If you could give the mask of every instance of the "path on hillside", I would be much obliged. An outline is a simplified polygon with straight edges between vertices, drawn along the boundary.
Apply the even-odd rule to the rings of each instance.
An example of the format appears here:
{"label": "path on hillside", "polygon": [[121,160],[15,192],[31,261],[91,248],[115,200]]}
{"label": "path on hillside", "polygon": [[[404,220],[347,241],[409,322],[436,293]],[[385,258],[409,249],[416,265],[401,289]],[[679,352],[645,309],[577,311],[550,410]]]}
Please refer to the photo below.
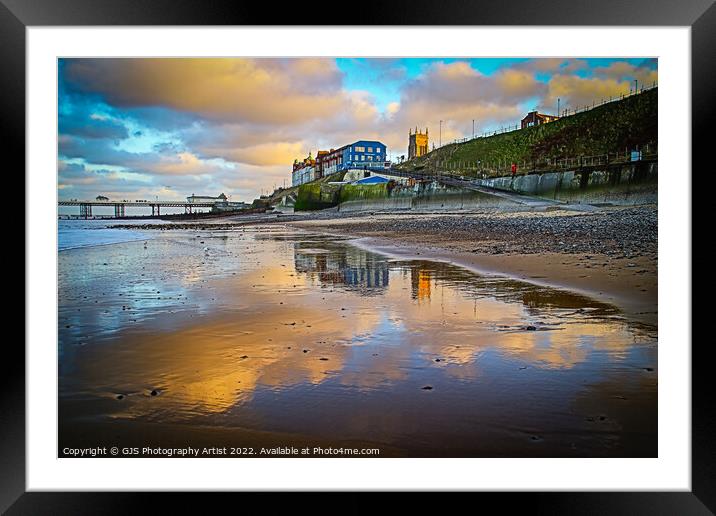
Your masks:
{"label": "path on hillside", "polygon": [[[382,173],[386,174],[423,180],[432,180],[445,185],[474,191],[497,197],[510,202],[532,208],[545,208],[551,206],[568,206],[572,209],[583,211],[595,211],[599,208],[586,204],[570,204],[564,201],[557,200],[523,194],[476,184],[472,181],[466,180],[444,173],[436,173],[424,174],[419,172],[391,169],[387,172],[382,169]],[[370,169],[380,175],[381,169]]]}

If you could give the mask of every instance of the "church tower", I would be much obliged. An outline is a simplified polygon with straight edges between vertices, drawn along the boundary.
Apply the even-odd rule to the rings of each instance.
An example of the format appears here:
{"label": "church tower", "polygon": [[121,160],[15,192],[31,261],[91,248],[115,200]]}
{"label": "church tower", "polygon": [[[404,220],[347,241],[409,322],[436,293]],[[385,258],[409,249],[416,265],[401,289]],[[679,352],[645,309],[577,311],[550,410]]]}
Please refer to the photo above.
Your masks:
{"label": "church tower", "polygon": [[417,126],[414,134],[410,128],[409,132],[408,160],[422,156],[428,153],[428,143],[429,139],[428,134],[428,129],[426,128],[424,133],[419,132]]}

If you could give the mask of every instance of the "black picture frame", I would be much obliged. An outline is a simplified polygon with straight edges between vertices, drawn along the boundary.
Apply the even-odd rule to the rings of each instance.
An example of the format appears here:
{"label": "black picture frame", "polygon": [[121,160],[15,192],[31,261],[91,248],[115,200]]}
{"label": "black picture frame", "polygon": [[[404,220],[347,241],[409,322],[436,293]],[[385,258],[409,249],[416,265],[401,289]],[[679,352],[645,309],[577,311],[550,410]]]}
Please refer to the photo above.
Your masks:
{"label": "black picture frame", "polygon": [[[716,83],[716,7],[711,0],[670,1],[666,0],[602,0],[555,0],[537,3],[526,0],[505,0],[490,3],[455,0],[429,1],[365,2],[349,16],[339,16],[339,5],[319,2],[291,4],[210,0],[0,0],[0,132],[6,147],[19,157],[17,170],[24,170],[25,128],[25,31],[28,26],[141,25],[340,25],[344,23],[372,25],[502,25],[691,26],[692,41],[692,170],[709,170],[706,156],[712,144],[707,139],[714,115]],[[500,504],[501,510],[522,509],[532,514],[704,514],[716,512],[713,430],[715,421],[709,383],[708,339],[692,347],[692,488],[691,492],[589,493],[481,493],[477,496]],[[143,512],[158,502],[165,511],[169,502],[181,504],[186,511],[197,508],[207,511],[206,501],[187,500],[185,493],[162,494],[25,492],[25,352],[18,344],[6,344],[0,391],[0,510],[12,514],[91,514]],[[375,494],[353,494],[343,503],[341,513],[365,513],[373,507]],[[412,499],[427,509],[423,496],[415,493]],[[271,504],[284,499],[272,496]],[[704,309],[694,306],[694,314]],[[683,342],[685,350],[692,342]]]}

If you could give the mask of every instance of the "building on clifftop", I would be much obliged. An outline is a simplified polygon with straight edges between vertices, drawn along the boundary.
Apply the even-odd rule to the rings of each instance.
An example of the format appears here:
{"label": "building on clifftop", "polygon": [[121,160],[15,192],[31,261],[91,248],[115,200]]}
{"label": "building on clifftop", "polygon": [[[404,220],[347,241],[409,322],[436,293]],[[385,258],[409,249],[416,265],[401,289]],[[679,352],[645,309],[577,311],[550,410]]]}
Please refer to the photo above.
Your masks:
{"label": "building on clifftop", "polygon": [[559,119],[558,116],[543,114],[536,111],[532,111],[527,114],[521,121],[521,128],[523,129],[529,127],[551,122]]}

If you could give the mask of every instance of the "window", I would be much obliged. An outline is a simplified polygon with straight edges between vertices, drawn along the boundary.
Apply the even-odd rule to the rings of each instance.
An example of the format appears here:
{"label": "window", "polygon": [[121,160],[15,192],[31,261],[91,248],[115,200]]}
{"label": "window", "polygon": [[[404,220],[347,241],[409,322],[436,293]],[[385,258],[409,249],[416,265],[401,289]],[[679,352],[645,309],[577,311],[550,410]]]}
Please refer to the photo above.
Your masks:
{"label": "window", "polygon": [[360,155],[361,161],[365,161],[365,155],[361,155],[361,157]]}
{"label": "window", "polygon": [[365,147],[362,147],[356,146],[354,149],[355,152],[365,152]]}
{"label": "window", "polygon": [[371,153],[373,152],[373,148],[372,147],[368,147],[367,150],[367,152]]}

